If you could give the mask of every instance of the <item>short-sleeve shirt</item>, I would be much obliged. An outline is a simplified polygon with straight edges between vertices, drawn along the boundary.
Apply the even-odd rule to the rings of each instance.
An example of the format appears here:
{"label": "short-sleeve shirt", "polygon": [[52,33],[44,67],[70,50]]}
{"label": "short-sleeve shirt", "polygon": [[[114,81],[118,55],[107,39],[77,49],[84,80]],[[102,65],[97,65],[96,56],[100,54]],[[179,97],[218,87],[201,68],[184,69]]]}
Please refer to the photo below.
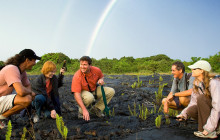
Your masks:
{"label": "short-sleeve shirt", "polygon": [[23,83],[22,84],[23,86],[27,86],[30,85],[30,81],[28,80],[26,72],[20,73],[20,71],[18,67],[13,65],[8,65],[4,67],[3,68],[0,72],[0,97],[3,96],[10,94],[11,94],[14,89],[14,87],[12,85],[17,82]]}
{"label": "short-sleeve shirt", "polygon": [[[95,91],[96,87],[96,85],[99,79],[103,78],[103,76],[104,76],[102,72],[98,67],[90,66],[90,72],[87,74],[82,73],[81,70],[78,70],[74,75],[72,80],[71,91],[75,93],[75,92],[80,93],[82,92],[82,90],[91,91],[89,92],[94,91]],[[89,83],[89,88],[88,86]],[[85,78],[86,76],[86,80]],[[88,80],[88,84],[87,82]],[[89,89],[90,86],[90,90]]]}
{"label": "short-sleeve shirt", "polygon": [[174,93],[181,92],[186,90],[194,88],[193,87],[193,82],[195,78],[191,76],[189,80],[189,82],[188,89],[186,89],[186,79],[185,79],[187,75],[187,73],[184,73],[183,77],[181,79],[175,78],[174,79],[172,85],[171,92]]}

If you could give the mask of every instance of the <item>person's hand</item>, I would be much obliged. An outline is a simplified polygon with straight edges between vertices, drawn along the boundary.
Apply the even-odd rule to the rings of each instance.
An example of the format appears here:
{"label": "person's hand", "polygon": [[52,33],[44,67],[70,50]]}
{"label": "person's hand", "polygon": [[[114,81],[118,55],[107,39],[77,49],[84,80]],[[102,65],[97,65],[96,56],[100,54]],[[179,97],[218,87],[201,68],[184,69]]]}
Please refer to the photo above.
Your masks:
{"label": "person's hand", "polygon": [[172,101],[174,97],[173,94],[169,94],[167,97],[168,102]]}
{"label": "person's hand", "polygon": [[104,80],[103,79],[99,79],[98,82],[98,84],[103,85],[104,85]]}
{"label": "person's hand", "polygon": [[56,119],[56,111],[55,110],[51,110],[51,118]]}
{"label": "person's hand", "polygon": [[177,115],[176,117],[177,119],[175,120],[180,121],[186,120],[184,116],[182,115]]}
{"label": "person's hand", "polygon": [[205,129],[202,133],[204,134],[202,135],[208,135],[208,133]]}
{"label": "person's hand", "polygon": [[85,121],[89,121],[90,120],[90,116],[88,111],[86,110],[88,109],[82,110],[83,112],[83,118]]}
{"label": "person's hand", "polygon": [[60,74],[64,74],[66,72],[64,68],[61,68],[60,70]]}
{"label": "person's hand", "polygon": [[37,94],[32,91],[31,96],[32,96],[32,100],[34,100],[36,95]]}

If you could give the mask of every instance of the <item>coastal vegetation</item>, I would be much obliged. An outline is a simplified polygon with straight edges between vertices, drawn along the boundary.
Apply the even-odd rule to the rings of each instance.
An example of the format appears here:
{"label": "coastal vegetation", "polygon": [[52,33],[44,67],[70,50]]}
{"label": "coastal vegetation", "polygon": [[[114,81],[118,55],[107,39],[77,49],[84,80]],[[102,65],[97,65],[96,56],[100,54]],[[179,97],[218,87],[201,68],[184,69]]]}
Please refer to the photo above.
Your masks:
{"label": "coastal vegetation", "polygon": [[[153,56],[140,58],[126,57],[125,56],[120,58],[121,59],[112,58],[114,59],[103,58],[99,60],[92,58],[93,62],[92,66],[93,65],[98,67],[106,74],[136,74],[149,75],[157,73],[163,73],[170,74],[170,68],[173,62],[178,61],[173,59],[172,59],[164,54],[159,54]],[[40,70],[42,67],[44,62],[48,61],[49,60],[53,61],[57,66],[58,70],[62,67],[63,61],[66,60],[67,70],[67,74],[74,74],[79,68],[79,59],[72,59],[62,53],[50,53],[43,55],[41,60],[37,62],[37,63],[33,68],[32,70],[27,73],[30,74],[40,74]],[[187,66],[192,64],[199,60],[204,60],[208,61],[211,65],[212,67],[212,71],[216,73],[220,73],[220,52],[218,52],[218,53],[208,58],[195,57],[191,57],[191,61],[187,62],[188,61],[183,61],[183,62],[186,67],[186,71],[190,73],[190,69]],[[0,62],[0,66],[4,64],[1,60]]]}

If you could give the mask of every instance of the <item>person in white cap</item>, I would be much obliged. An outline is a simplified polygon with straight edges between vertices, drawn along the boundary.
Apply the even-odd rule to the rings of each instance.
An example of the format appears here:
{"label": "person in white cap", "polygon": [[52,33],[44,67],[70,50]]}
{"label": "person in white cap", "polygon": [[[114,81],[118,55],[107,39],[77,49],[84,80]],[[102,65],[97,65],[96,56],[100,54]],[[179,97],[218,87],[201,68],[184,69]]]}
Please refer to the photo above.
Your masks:
{"label": "person in white cap", "polygon": [[209,73],[211,70],[211,66],[207,61],[203,60],[198,61],[192,65],[188,66],[192,71],[192,76],[196,78],[195,79],[193,88],[193,92],[191,95],[191,99],[189,105],[178,115],[177,116],[178,120],[181,121],[190,117],[194,119],[198,120],[198,131],[194,132],[194,135],[199,137],[206,138],[217,138],[217,136],[220,132],[219,128],[220,108],[220,80],[219,78],[215,78],[214,75]]}

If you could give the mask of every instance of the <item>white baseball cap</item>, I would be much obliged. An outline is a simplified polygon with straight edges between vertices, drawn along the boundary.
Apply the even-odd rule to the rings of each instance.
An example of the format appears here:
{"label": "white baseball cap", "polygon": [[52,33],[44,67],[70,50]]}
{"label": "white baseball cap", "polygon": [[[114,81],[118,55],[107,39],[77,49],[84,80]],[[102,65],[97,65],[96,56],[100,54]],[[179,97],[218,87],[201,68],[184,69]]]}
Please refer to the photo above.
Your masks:
{"label": "white baseball cap", "polygon": [[211,68],[211,65],[209,64],[210,63],[204,60],[200,60],[198,61],[192,65],[187,66],[191,69],[197,69],[197,68],[210,72]]}

